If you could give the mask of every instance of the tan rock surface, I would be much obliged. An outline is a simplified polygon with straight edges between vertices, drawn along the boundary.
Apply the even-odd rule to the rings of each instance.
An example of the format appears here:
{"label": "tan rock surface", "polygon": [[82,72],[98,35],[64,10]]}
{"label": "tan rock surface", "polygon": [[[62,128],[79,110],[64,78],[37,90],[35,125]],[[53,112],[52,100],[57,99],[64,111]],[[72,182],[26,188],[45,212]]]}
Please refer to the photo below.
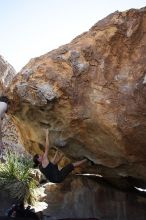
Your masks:
{"label": "tan rock surface", "polygon": [[145,198],[141,197],[134,193],[129,192],[125,193],[108,186],[103,182],[97,183],[92,180],[85,177],[72,177],[67,179],[64,183],[60,184],[56,184],[46,186],[46,190],[45,191],[47,194],[46,202],[49,206],[42,213],[46,215],[50,215],[52,219],[79,218],[84,218],[82,219],[91,218],[96,218],[100,220],[108,220],[110,219],[115,220],[119,219],[120,220],[126,220],[124,219],[133,220],[145,220],[146,211],[145,208],[146,203]]}
{"label": "tan rock surface", "polygon": [[[76,38],[70,43],[39,57],[30,60],[30,61],[15,78],[11,86],[10,96],[13,98],[16,108],[14,112],[18,126],[20,127],[24,143],[27,149],[32,152],[36,151],[40,152],[43,148],[45,138],[43,128],[49,128],[50,132],[51,144],[59,146],[67,146],[62,149],[68,157],[78,159],[81,157],[87,157],[95,163],[103,167],[103,176],[107,168],[109,175],[114,171],[114,176],[132,176],[136,178],[143,178],[146,182],[146,141],[145,137],[146,133],[146,98],[145,94],[146,90],[146,8],[138,10],[133,9],[123,12],[116,12],[110,15],[93,26],[88,32],[84,33]],[[95,167],[94,172],[98,172]]]}

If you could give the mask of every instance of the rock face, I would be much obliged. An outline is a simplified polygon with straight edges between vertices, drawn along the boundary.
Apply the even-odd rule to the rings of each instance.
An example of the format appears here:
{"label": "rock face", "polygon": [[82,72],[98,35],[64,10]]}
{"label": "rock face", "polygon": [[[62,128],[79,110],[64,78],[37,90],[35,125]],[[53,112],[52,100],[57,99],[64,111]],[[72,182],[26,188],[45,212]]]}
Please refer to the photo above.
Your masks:
{"label": "rock face", "polygon": [[50,219],[80,218],[84,219],[91,218],[95,218],[101,220],[126,220],[124,219],[133,220],[145,220],[146,212],[145,207],[146,203],[145,198],[139,196],[133,193],[124,193],[113,188],[109,187],[103,183],[97,184],[92,180],[85,177],[74,177],[71,179],[68,178],[64,183],[58,185],[56,184],[46,186],[46,190],[47,196],[46,201],[48,205],[48,208],[44,210],[43,214],[48,216],[49,214],[52,218]]}
{"label": "rock face", "polygon": [[15,122],[11,117],[10,118],[7,114],[3,120],[2,125],[2,135],[3,149],[3,153],[4,155],[6,150],[7,151],[8,149],[18,153],[23,154],[25,152],[25,148],[23,147],[23,143],[20,131],[16,125],[15,126]]}
{"label": "rock face", "polygon": [[[84,33],[76,38],[70,43],[37,58],[31,59],[30,61],[14,79],[9,92],[10,97],[12,97],[16,108],[14,112],[17,124],[21,130],[23,137],[24,144],[29,151],[35,151],[40,152],[43,148],[45,138],[43,128],[49,128],[50,132],[51,146],[55,145],[61,148],[69,158],[79,159],[81,157],[86,157],[102,167],[102,176],[130,176],[134,178],[140,178],[146,181],[146,141],[145,137],[146,131],[146,28],[146,8],[138,10],[134,9],[123,12],[116,12],[108,16],[93,26],[88,32]],[[97,173],[96,165],[93,173]]]}
{"label": "rock face", "polygon": [[[19,131],[17,127],[15,126],[14,122],[10,116],[8,115],[6,115],[2,122],[2,133],[3,149],[12,149],[15,151],[24,152],[24,149],[22,145],[20,132]],[[14,68],[1,56],[0,57],[0,95],[6,95],[6,93],[11,83],[13,78],[16,76],[16,72]],[[4,154],[4,151],[3,152]]]}
{"label": "rock face", "polygon": [[3,90],[7,89],[12,80],[16,74],[16,72],[14,68],[0,55],[0,84]]}

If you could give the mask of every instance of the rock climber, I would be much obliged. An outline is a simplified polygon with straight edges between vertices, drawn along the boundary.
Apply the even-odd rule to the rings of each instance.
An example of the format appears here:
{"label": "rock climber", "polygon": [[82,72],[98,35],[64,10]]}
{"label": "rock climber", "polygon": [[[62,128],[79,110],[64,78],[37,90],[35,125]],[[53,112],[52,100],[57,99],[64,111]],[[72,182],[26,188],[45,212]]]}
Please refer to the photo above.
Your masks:
{"label": "rock climber", "polygon": [[61,169],[59,171],[58,164],[61,160],[64,155],[61,152],[60,156],[58,151],[56,152],[54,157],[53,160],[49,161],[48,157],[49,149],[49,137],[48,139],[49,134],[49,130],[47,128],[46,132],[46,136],[45,151],[43,155],[37,155],[39,154],[34,155],[33,159],[34,165],[34,167],[39,167],[40,170],[50,182],[56,183],[60,183],[64,181],[64,180],[68,175],[70,173],[77,167],[78,167],[87,161],[87,159],[85,159],[72,163],[71,163],[67,165]]}

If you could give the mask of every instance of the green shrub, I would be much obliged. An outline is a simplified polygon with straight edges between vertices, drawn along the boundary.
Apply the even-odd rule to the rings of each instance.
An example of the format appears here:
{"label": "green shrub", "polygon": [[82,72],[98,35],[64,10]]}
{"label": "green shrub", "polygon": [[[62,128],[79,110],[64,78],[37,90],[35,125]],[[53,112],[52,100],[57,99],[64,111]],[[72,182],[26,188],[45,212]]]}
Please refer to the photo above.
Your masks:
{"label": "green shrub", "polygon": [[7,152],[5,157],[5,161],[4,163],[0,162],[0,187],[9,192],[11,197],[17,199],[18,201],[22,201],[26,202],[31,203],[35,200],[34,193],[34,191],[37,185],[36,181],[33,178],[31,174],[31,168],[33,167],[33,163],[31,159],[27,156],[23,156],[18,154],[14,152]]}

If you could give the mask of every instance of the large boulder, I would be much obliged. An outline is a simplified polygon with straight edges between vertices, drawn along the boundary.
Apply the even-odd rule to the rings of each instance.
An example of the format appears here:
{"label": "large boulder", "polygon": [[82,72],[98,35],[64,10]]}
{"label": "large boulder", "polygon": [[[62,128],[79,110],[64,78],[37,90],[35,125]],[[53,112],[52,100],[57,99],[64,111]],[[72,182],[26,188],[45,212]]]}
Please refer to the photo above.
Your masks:
{"label": "large boulder", "polygon": [[108,16],[93,26],[88,32],[84,33],[77,37],[70,43],[39,57],[30,60],[30,61],[15,78],[12,83],[10,88],[9,95],[13,100],[15,107],[14,116],[23,136],[23,141],[27,149],[32,152],[42,152],[45,138],[43,129],[47,127],[50,131],[50,136],[51,146],[55,145],[63,150],[67,157],[78,160],[82,157],[86,157],[94,162],[96,165],[93,173],[97,173],[97,166],[102,166],[101,173],[104,176],[130,176],[134,178],[139,178],[146,181],[146,141],[145,137],[146,131],[146,98],[145,94],[146,90],[146,7],[139,10],[133,9],[123,12],[116,12]]}
{"label": "large boulder", "polygon": [[69,177],[64,183],[60,184],[52,184],[46,185],[46,190],[47,196],[46,201],[48,205],[47,209],[43,210],[43,215],[48,216],[52,219],[82,219],[95,218],[101,220],[110,220],[108,219],[117,220],[126,220],[124,219],[133,220],[145,220],[146,212],[145,207],[146,203],[145,198],[142,197],[133,192],[129,192],[125,193],[108,186],[101,178],[100,183],[97,184],[94,180],[85,177]]}

